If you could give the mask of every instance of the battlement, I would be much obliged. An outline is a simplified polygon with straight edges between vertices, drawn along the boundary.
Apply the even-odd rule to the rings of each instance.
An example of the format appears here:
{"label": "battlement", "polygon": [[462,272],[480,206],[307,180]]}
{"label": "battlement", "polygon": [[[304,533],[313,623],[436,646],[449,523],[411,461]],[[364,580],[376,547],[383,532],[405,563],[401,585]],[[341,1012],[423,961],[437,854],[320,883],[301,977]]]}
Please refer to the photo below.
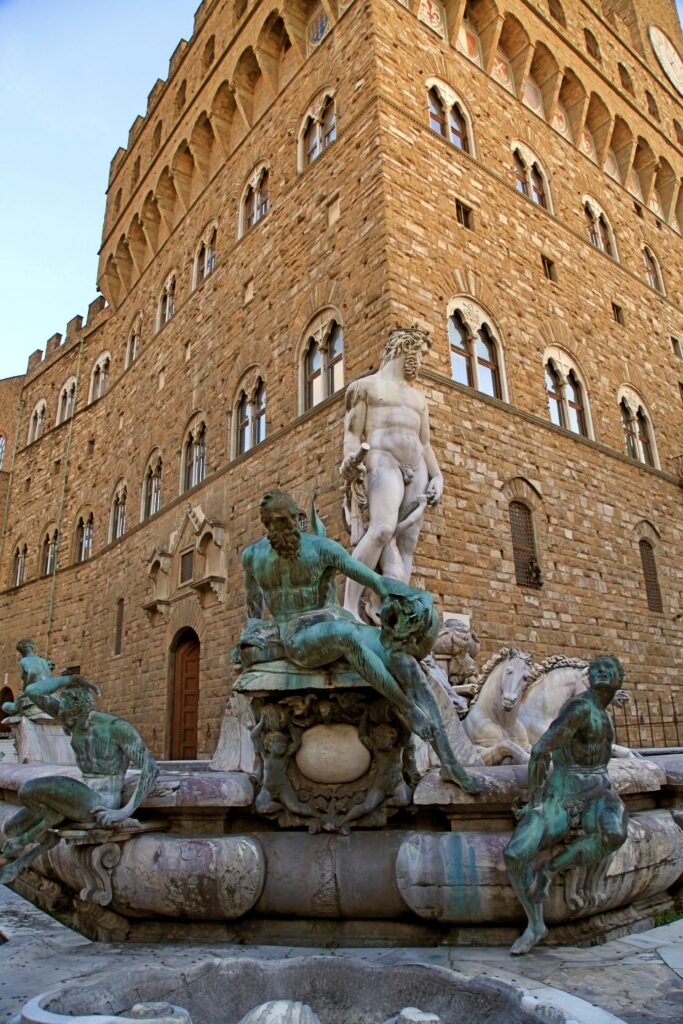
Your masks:
{"label": "battlement", "polygon": [[32,376],[54,359],[71,348],[80,341],[84,330],[92,328],[107,308],[106,298],[99,294],[88,306],[87,321],[84,323],[83,315],[76,315],[67,323],[65,336],[58,332],[51,336],[46,343],[44,351],[40,349],[35,350],[28,358],[27,369],[27,375]]}

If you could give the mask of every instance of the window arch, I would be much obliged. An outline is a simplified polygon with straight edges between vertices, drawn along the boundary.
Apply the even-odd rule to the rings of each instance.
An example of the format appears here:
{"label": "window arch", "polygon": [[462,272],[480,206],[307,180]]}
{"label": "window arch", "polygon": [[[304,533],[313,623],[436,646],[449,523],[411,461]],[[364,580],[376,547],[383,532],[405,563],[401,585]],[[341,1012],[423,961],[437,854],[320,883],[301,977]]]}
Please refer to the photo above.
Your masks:
{"label": "window arch", "polygon": [[77,382],[75,377],[71,377],[64,385],[61,390],[58,402],[56,425],[63,423],[73,415],[75,408],[77,392]]}
{"label": "window arch", "polygon": [[155,452],[148,462],[143,484],[142,507],[141,519],[144,521],[159,512],[161,505],[161,495],[163,463],[160,452]]}
{"label": "window arch", "polygon": [[215,224],[211,224],[206,230],[197,248],[195,258],[194,265],[193,284],[195,288],[214,271],[216,264],[217,230]]}
{"label": "window arch", "polygon": [[127,485],[122,481],[117,484],[112,503],[110,525],[110,543],[119,539],[124,535],[126,528]]}
{"label": "window arch", "polygon": [[160,330],[164,325],[172,319],[175,311],[176,289],[176,276],[173,272],[167,279],[162,289],[159,301],[157,317],[157,330]]}
{"label": "window arch", "polygon": [[89,402],[93,402],[102,397],[108,391],[111,360],[110,353],[107,352],[100,355],[94,364],[91,376]]}
{"label": "window arch", "polygon": [[316,160],[329,145],[336,140],[336,103],[333,92],[326,92],[313,103],[302,120],[299,132],[298,163],[299,173]]}
{"label": "window arch", "polygon": [[564,28],[566,28],[566,18],[560,0],[549,0],[549,10],[550,16]]}
{"label": "window arch", "polygon": [[584,39],[587,53],[595,60],[601,64],[602,60],[599,44],[593,33],[588,29],[584,29]]}
{"label": "window arch", "polygon": [[427,79],[427,104],[430,129],[447,139],[451,144],[464,152],[474,155],[474,142],[471,118],[466,106],[457,94],[445,83],[436,79]]}
{"label": "window arch", "polygon": [[77,524],[75,542],[75,554],[77,562],[83,562],[90,558],[93,546],[94,526],[94,516],[92,512],[88,514],[84,514],[79,517]]}
{"label": "window arch", "polygon": [[300,412],[306,412],[344,387],[344,372],[343,329],[340,318],[334,310],[328,308],[320,312],[309,322],[299,346],[300,356]]}
{"label": "window arch", "polygon": [[234,450],[236,456],[244,454],[265,440],[267,427],[266,414],[267,395],[265,382],[262,376],[258,375],[255,379],[240,388],[235,408],[234,417],[235,430],[234,435]]}
{"label": "window arch", "polygon": [[592,423],[584,378],[575,362],[568,353],[557,347],[553,346],[545,350],[543,360],[546,394],[551,422],[576,434],[593,438]]}
{"label": "window arch", "polygon": [[647,246],[644,246],[642,251],[645,270],[645,279],[649,286],[663,295],[665,294],[662,275],[658,261],[651,249]]}
{"label": "window arch", "polygon": [[516,187],[519,192],[529,198],[537,205],[552,212],[552,206],[547,175],[540,161],[529,147],[516,141],[513,145],[513,159]]}
{"label": "window arch", "polygon": [[128,368],[138,358],[141,348],[141,338],[142,314],[140,311],[135,317],[129,333],[126,349],[125,367]]}
{"label": "window arch", "polygon": [[241,237],[267,215],[269,208],[269,170],[267,165],[260,165],[257,170],[253,173],[244,189],[240,205],[240,212],[238,228],[238,237]]}
{"label": "window arch", "polygon": [[631,95],[635,97],[635,92],[633,82],[630,74],[627,68],[620,62],[618,66],[619,75],[622,87],[626,91]]}
{"label": "window arch", "polygon": [[641,396],[631,386],[625,385],[618,392],[619,409],[626,452],[630,458],[655,468],[659,465],[651,416]]}
{"label": "window arch", "polygon": [[659,122],[661,118],[655,98],[650,92],[646,90],[646,99],[648,112],[653,119]]}
{"label": "window arch", "polygon": [[35,442],[43,435],[45,427],[46,407],[45,399],[41,399],[36,405],[31,415],[29,423],[28,444]]}
{"label": "window arch", "polygon": [[183,456],[181,470],[181,493],[190,489],[203,482],[206,476],[207,442],[207,430],[203,418],[195,421],[187,433],[183,451]]}
{"label": "window arch", "polygon": [[499,334],[488,314],[472,300],[467,297],[450,301],[448,308],[448,334],[451,364],[451,375],[453,380],[495,398],[507,400],[503,355]]}
{"label": "window arch", "polygon": [[0,471],[2,471],[4,467],[5,458],[6,454],[6,436],[0,432]]}
{"label": "window arch", "polygon": [[597,202],[590,197],[583,197],[583,205],[589,243],[596,248],[604,252],[612,258],[618,261],[618,253],[614,234],[610,223],[605,213]]}
{"label": "window arch", "polygon": [[664,612],[655,552],[660,538],[654,527],[648,521],[643,521],[636,526],[634,531],[638,542],[648,610],[659,613]]}
{"label": "window arch", "polygon": [[19,542],[15,549],[12,562],[11,577],[11,586],[19,587],[25,582],[26,576],[26,568],[28,553],[28,548],[26,543]]}
{"label": "window arch", "polygon": [[59,532],[55,526],[47,529],[44,535],[41,547],[40,566],[39,570],[41,576],[49,576],[53,574],[56,569],[58,552]]}

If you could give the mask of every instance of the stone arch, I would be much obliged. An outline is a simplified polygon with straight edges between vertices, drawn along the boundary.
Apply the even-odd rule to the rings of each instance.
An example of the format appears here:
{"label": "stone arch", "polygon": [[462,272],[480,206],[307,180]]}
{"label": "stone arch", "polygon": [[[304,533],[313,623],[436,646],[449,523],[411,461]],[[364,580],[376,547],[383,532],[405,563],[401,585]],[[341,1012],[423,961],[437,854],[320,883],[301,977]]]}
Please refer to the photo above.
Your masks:
{"label": "stone arch", "polygon": [[215,133],[226,156],[230,154],[239,135],[235,130],[235,117],[238,113],[234,86],[225,79],[218,87],[213,97],[208,116]]}
{"label": "stone arch", "polygon": [[634,534],[638,540],[648,540],[655,548],[661,541],[661,535],[657,529],[650,521],[643,519],[638,522],[634,527]]}
{"label": "stone arch", "polygon": [[192,629],[203,645],[208,639],[208,628],[207,623],[197,599],[194,595],[174,604],[168,620],[164,636],[164,643],[165,649],[169,650],[175,639],[184,629]]}
{"label": "stone arch", "polygon": [[189,139],[188,145],[197,170],[197,192],[201,190],[208,182],[213,166],[216,147],[216,137],[209,114],[204,109],[199,115],[196,120]]}
{"label": "stone arch", "polygon": [[498,41],[498,50],[511,69],[513,81],[513,91],[516,96],[520,96],[525,78],[527,74],[532,50],[531,40],[525,28],[516,16],[506,11]]}
{"label": "stone arch", "polygon": [[[506,504],[504,515],[507,521],[505,536],[513,555],[512,560],[515,564],[515,575],[517,574],[516,553],[513,541],[512,526],[510,520],[512,503],[516,502],[525,506],[531,515],[531,527],[533,539],[533,556],[537,563],[536,570],[543,566],[543,555],[547,547],[547,520],[544,511],[544,501],[540,488],[521,476],[514,476],[503,483],[500,489],[500,493]],[[543,580],[538,583],[532,583],[527,585],[539,586]]]}
{"label": "stone arch", "polygon": [[533,511],[540,510],[543,506],[543,499],[540,487],[532,484],[526,478],[519,476],[508,479],[501,487],[501,492],[508,502],[514,500],[519,500],[528,504]]}
{"label": "stone arch", "polygon": [[[319,281],[306,294],[306,301],[301,303],[292,322],[291,338],[298,339],[305,330],[307,325],[321,309],[331,307],[339,311],[342,316],[346,305],[346,294],[342,285],[336,281]],[[288,347],[293,347],[294,341]]]}

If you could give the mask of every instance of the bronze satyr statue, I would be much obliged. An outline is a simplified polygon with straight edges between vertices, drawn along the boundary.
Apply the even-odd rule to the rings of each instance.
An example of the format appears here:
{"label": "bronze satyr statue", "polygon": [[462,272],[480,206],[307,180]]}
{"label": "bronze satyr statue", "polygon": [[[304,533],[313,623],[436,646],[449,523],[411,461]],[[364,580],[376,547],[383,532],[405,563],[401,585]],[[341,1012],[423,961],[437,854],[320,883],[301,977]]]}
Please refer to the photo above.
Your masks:
{"label": "bronze satyr statue", "polygon": [[[437,704],[418,661],[430,652],[440,626],[430,595],[391,578],[381,576],[349,555],[342,546],[324,536],[323,528],[314,533],[302,533],[299,524],[300,509],[291,497],[282,491],[270,491],[261,501],[261,518],[268,536],[247,548],[242,557],[247,598],[247,626],[237,647],[244,666],[252,666],[261,648],[265,661],[270,659],[276,638],[283,657],[300,668],[315,669],[327,666],[344,657],[354,670],[386,699],[407,727],[432,745],[440,760],[442,776],[470,792],[478,792],[478,784],[457,761],[449,742]],[[338,604],[336,597],[336,574],[340,572],[382,597],[381,629],[363,624]],[[262,619],[266,607],[275,622]]]}
{"label": "bronze satyr statue", "polygon": [[[24,867],[59,841],[59,834],[54,830],[65,822],[80,824],[84,827],[133,827],[138,824],[131,816],[154,785],[158,772],[156,764],[138,733],[130,723],[113,715],[94,710],[93,695],[99,696],[99,688],[80,675],[42,676],[25,687],[25,696],[43,711],[59,721],[70,736],[77,764],[82,773],[83,782],[63,775],[28,780],[19,788],[18,797],[22,807],[5,825],[2,856],[10,861],[0,872],[0,882],[7,883],[15,879]],[[121,806],[124,777],[130,763],[141,770],[135,790],[126,804]],[[53,696],[61,690],[61,699]]]}
{"label": "bronze satyr statue", "polygon": [[601,656],[591,662],[588,669],[589,688],[569,701],[532,749],[528,772],[529,801],[505,851],[505,858],[510,882],[528,916],[528,927],[510,948],[513,955],[527,953],[548,934],[543,915],[543,902],[554,874],[575,867],[596,867],[624,844],[627,837],[627,811],[613,788],[607,771],[614,740],[613,724],[607,709],[621,688],[624,673],[620,662],[615,657]]}

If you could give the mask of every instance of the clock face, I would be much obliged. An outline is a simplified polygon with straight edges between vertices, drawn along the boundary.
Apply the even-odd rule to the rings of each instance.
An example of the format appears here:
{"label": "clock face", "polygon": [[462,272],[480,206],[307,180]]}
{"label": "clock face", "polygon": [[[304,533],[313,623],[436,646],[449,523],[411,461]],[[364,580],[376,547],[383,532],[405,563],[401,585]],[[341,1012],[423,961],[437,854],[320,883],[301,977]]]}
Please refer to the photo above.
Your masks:
{"label": "clock face", "polygon": [[649,31],[650,40],[656,56],[663,70],[678,92],[683,96],[683,60],[674,45],[664,32],[655,26],[650,26]]}

